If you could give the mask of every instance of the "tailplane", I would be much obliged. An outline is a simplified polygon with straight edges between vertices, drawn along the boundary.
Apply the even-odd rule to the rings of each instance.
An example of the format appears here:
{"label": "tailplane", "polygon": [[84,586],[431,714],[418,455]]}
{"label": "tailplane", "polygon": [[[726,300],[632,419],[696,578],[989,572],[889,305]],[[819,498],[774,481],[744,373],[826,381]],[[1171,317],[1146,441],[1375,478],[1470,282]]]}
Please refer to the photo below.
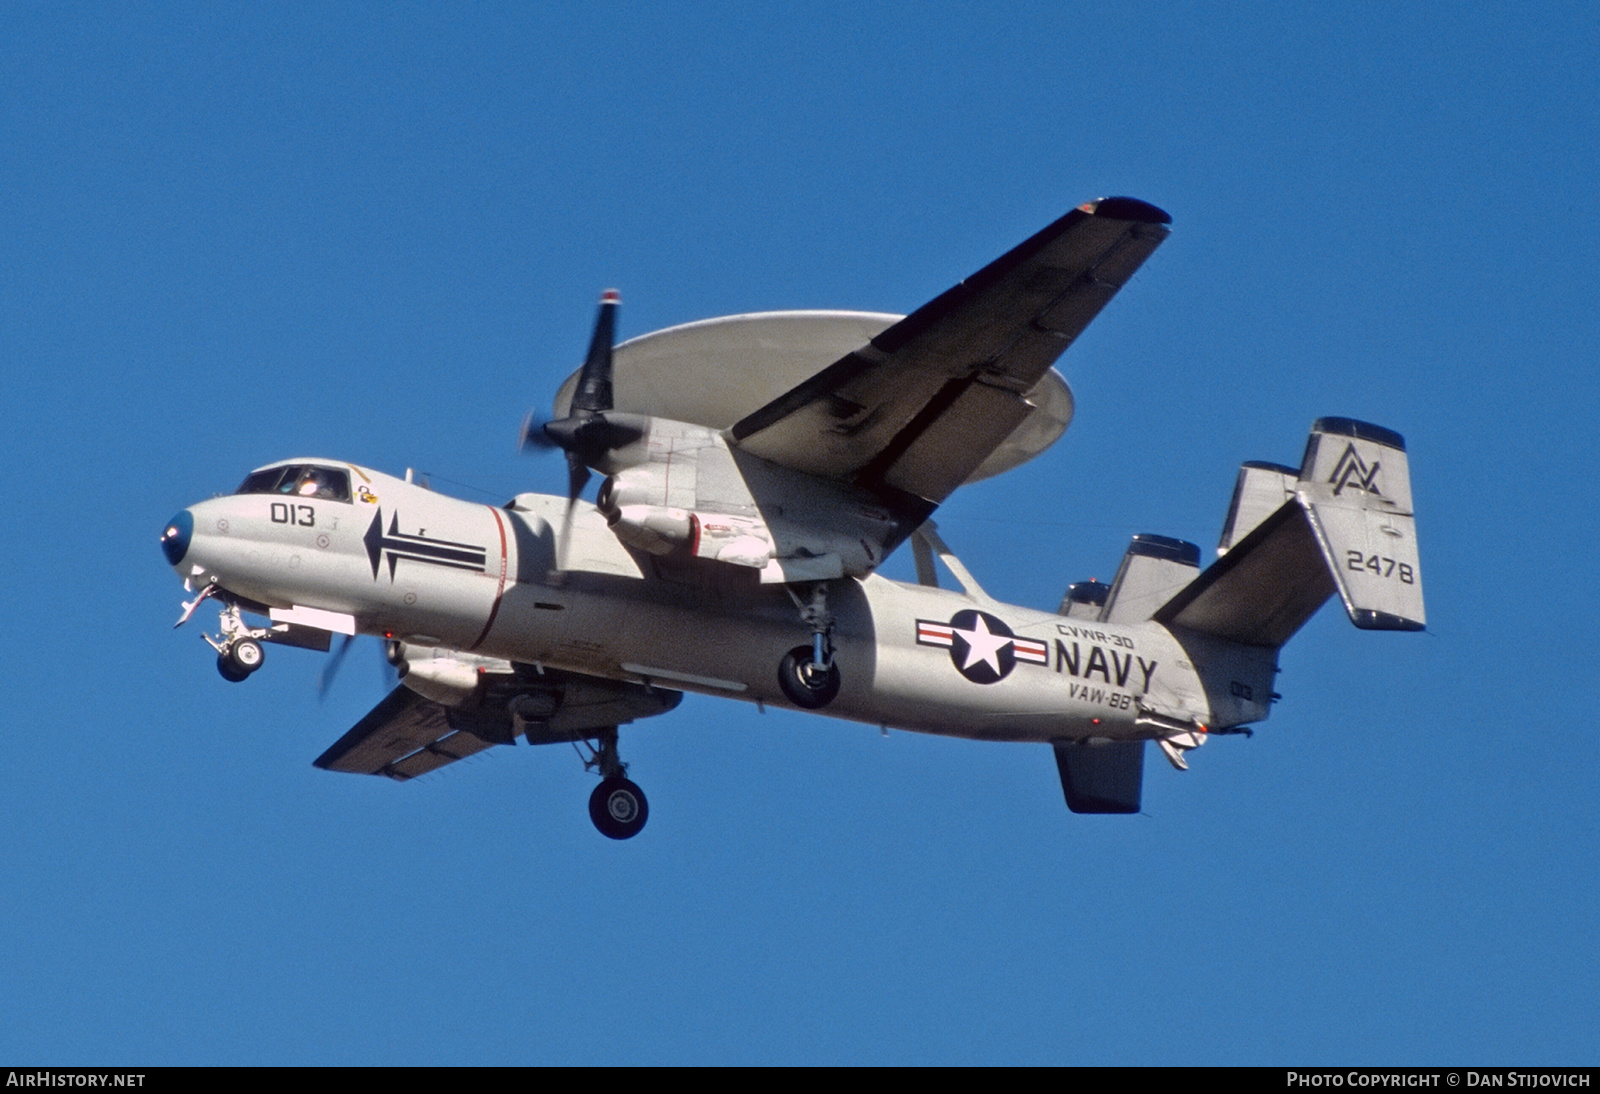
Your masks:
{"label": "tailplane", "polygon": [[1407,455],[1403,438],[1393,430],[1348,418],[1328,417],[1314,423],[1300,470],[1252,461],[1242,467],[1219,548],[1222,557],[1152,615],[1156,622],[1251,646],[1282,646],[1332,594],[1338,593],[1353,624],[1364,629],[1415,631],[1426,627]]}
{"label": "tailplane", "polygon": [[[1199,573],[1199,551],[1191,544],[1161,536],[1135,536],[1112,586],[1086,581],[1071,586],[1060,610],[1064,617],[1133,624],[1149,619],[1170,629],[1185,649],[1203,688],[1209,730],[1186,709],[1169,718],[1145,696],[1139,720],[1176,768],[1186,767],[1182,753],[1203,743],[1208,733],[1233,732],[1270,712],[1278,649],[1336,592],[1354,624],[1365,629],[1416,631],[1426,626],[1406,448],[1398,432],[1352,419],[1329,417],[1314,424],[1300,469],[1253,461],[1242,466],[1218,548],[1219,560]],[[1144,740],[1052,741],[1067,805],[1077,813],[1131,813],[1140,810]]]}

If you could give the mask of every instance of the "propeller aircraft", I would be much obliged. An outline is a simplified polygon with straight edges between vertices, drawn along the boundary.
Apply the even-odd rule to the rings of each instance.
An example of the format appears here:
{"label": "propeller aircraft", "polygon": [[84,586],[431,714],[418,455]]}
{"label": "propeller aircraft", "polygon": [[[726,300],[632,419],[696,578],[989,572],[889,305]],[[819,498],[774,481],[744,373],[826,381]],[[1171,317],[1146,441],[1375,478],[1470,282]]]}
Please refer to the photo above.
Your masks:
{"label": "propeller aircraft", "polygon": [[[330,650],[336,636],[379,635],[401,683],[314,763],[321,769],[411,779],[497,744],[574,742],[601,780],[590,799],[591,820],[606,837],[628,839],[645,827],[649,804],[618,755],[618,726],[673,710],[686,690],[927,733],[1052,746],[1068,808],[1079,813],[1139,812],[1148,742],[1178,768],[1211,735],[1245,732],[1270,714],[1279,648],[1335,593],[1357,628],[1420,631],[1426,622],[1405,443],[1393,430],[1344,417],[1319,418],[1298,467],[1252,461],[1241,467],[1215,561],[1202,570],[1197,546],[1162,535],[1135,535],[1112,583],[1073,583],[1055,610],[993,601],[938,536],[930,514],[958,487],[1033,458],[1062,434],[1074,413],[1071,392],[1052,364],[1170,233],[1170,217],[1138,199],[1107,198],[1081,206],[906,317],[850,312],[783,312],[728,317],[675,327],[613,346],[619,298],[605,293],[585,363],[558,394],[554,420],[523,424],[522,447],[559,449],[569,465],[565,497],[522,493],[499,507],[470,503],[350,462],[298,457],[251,471],[236,492],[188,506],[164,527],[162,550],[190,593],[179,626],[209,600],[221,608],[218,633],[205,636],[225,680],[240,682],[262,668],[267,644]],[[877,572],[886,557],[909,539],[919,581],[898,583]],[[605,476],[595,504],[579,496],[593,471]],[[960,587],[940,587],[936,558]]]}

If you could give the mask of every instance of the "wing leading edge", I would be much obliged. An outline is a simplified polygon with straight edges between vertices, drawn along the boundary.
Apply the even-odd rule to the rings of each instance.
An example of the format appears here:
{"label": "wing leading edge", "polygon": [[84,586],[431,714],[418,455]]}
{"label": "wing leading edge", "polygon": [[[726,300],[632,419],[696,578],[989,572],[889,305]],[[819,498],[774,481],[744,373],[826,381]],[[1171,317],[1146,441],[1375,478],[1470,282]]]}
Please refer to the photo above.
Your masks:
{"label": "wing leading edge", "polygon": [[1131,198],[1108,198],[1079,207],[803,383],[736,423],[729,433],[739,449],[785,467],[883,492],[909,494],[936,504],[946,499],[1011,433],[1032,409],[1025,395],[1170,232],[1168,215],[1154,206]]}

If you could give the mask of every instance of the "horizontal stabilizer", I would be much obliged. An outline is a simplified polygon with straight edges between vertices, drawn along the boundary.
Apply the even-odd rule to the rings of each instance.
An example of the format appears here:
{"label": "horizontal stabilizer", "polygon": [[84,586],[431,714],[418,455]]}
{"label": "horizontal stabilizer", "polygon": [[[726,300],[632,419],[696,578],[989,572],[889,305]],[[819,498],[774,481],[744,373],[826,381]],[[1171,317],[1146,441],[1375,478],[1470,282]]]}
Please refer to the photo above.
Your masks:
{"label": "horizontal stabilizer", "polygon": [[1284,643],[1337,591],[1353,623],[1365,629],[1422,630],[1425,625],[1419,561],[1404,440],[1392,430],[1347,418],[1324,418],[1315,422],[1299,474],[1273,464],[1251,463],[1243,466],[1219,549],[1221,558],[1152,615],[1156,622],[1250,645],[1277,647]]}
{"label": "horizontal stabilizer", "polygon": [[1127,814],[1140,812],[1144,751],[1144,741],[1120,741],[1090,740],[1085,742],[1055,741],[1053,746],[1066,802],[1070,810],[1076,813]]}
{"label": "horizontal stabilizer", "polygon": [[1284,645],[1336,590],[1306,514],[1298,503],[1292,501],[1284,505],[1152,616],[1165,627],[1180,627],[1243,644],[1273,647]]}

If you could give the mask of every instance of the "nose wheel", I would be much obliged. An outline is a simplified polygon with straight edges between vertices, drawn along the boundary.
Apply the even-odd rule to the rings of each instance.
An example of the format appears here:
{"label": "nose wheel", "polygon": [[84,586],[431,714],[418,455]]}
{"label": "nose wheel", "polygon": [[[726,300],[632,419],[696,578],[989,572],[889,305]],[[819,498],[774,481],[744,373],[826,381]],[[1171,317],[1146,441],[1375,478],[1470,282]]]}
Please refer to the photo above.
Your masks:
{"label": "nose wheel", "polygon": [[260,644],[253,639],[241,638],[226,645],[218,654],[217,665],[219,673],[230,682],[241,682],[261,667],[264,662],[264,651]]}

